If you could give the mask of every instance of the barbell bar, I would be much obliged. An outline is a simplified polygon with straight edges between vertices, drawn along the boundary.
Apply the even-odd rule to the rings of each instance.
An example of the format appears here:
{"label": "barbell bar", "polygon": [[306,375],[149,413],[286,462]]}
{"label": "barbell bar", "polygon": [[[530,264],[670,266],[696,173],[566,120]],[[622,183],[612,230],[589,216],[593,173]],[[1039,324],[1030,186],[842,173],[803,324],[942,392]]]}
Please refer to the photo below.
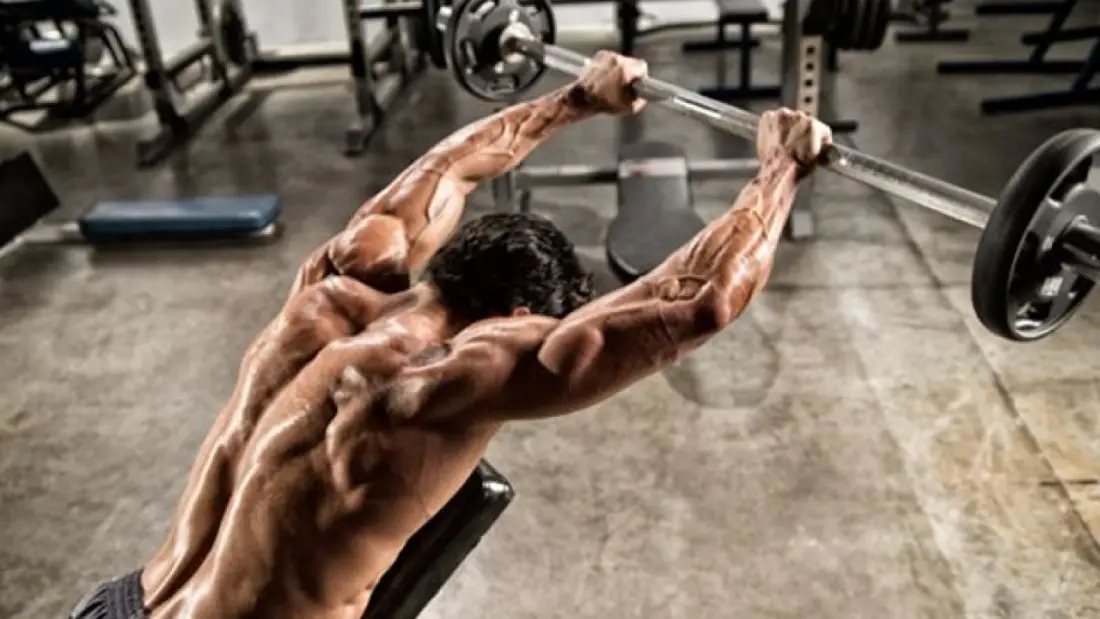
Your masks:
{"label": "barbell bar", "polygon": [[[992,199],[940,180],[912,171],[841,145],[832,145],[825,157],[829,170],[850,179],[913,202],[952,218],[980,228],[984,226],[996,202]],[[640,98],[731,134],[751,140],[756,138],[759,117],[753,113],[720,102],[667,82],[648,77],[635,82],[634,90]],[[515,21],[499,32],[500,55],[504,59],[516,52],[543,66],[573,77],[579,76],[590,61],[587,56],[541,41],[522,21]],[[444,33],[448,32],[454,11],[453,7],[441,7],[436,24]],[[519,20],[520,14],[511,17]]]}
{"label": "barbell bar", "polygon": [[[1028,341],[1043,338],[1062,326],[1078,308],[1100,274],[1100,187],[1089,185],[1091,172],[1100,186],[1100,130],[1071,130],[1056,135],[1041,146],[1023,163],[997,200],[836,143],[828,147],[822,159],[826,170],[982,230],[972,277],[972,300],[981,322],[994,333],[1011,340]],[[552,8],[546,0],[468,0],[439,10],[435,24],[444,34],[450,71],[468,91],[485,99],[500,100],[530,88],[546,67],[575,78],[583,72],[591,58],[553,44],[554,28]],[[637,97],[744,139],[756,140],[760,117],[755,114],[649,76],[633,83]]]}

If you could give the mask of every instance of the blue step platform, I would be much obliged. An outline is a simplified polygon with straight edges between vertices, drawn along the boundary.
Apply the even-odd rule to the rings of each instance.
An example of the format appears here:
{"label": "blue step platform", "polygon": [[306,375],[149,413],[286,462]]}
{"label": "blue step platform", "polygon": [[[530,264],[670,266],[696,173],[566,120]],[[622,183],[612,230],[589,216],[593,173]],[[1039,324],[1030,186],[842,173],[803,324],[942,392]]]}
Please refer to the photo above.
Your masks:
{"label": "blue step platform", "polygon": [[239,196],[200,197],[171,200],[105,201],[93,205],[78,221],[81,235],[90,243],[171,239],[186,240],[214,240],[246,237],[265,234],[273,229],[281,211],[281,199],[271,193]]}

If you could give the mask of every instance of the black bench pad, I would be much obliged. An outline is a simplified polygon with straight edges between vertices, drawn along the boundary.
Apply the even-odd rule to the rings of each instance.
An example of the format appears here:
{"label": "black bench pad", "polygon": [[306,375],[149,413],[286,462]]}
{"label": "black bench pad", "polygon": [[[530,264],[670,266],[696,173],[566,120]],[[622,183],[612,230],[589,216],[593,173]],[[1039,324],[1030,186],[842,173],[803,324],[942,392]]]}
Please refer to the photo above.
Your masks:
{"label": "black bench pad", "polygon": [[657,267],[673,252],[690,240],[704,228],[705,222],[693,209],[687,158],[681,149],[674,145],[662,142],[645,141],[624,146],[619,152],[618,214],[609,225],[606,242],[607,257],[611,268],[624,283],[632,281]]}
{"label": "black bench pad", "polygon": [[514,497],[514,490],[506,478],[483,460],[457,494],[419,531],[413,536],[400,553],[396,561],[379,582],[363,615],[364,619],[412,619],[417,617],[498,518]]}

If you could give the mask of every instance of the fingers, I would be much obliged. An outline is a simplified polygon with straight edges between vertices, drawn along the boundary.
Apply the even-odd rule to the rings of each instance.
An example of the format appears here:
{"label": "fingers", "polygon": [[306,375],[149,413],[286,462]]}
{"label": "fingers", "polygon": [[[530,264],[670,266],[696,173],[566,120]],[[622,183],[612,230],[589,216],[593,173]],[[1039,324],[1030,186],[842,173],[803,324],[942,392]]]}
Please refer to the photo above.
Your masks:
{"label": "fingers", "polygon": [[633,84],[647,76],[648,72],[648,66],[646,62],[640,59],[614,54],[615,61],[619,72],[619,78],[624,89],[623,95],[630,113],[639,113],[645,106],[646,102],[636,96],[632,88]]}
{"label": "fingers", "polygon": [[633,83],[647,76],[648,74],[648,66],[646,61],[640,59],[623,56],[619,56],[620,66],[624,82],[629,83]]}
{"label": "fingers", "polygon": [[830,127],[824,123],[814,119],[811,124],[810,135],[810,140],[812,147],[812,155],[814,159],[818,158],[827,147],[832,144],[832,132]]}

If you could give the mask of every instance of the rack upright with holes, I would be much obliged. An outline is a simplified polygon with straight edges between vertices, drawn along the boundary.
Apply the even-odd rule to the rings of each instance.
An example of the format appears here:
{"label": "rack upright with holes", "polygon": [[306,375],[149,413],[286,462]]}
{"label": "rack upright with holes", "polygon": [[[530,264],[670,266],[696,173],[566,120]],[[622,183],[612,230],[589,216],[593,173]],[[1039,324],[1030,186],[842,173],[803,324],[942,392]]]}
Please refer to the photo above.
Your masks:
{"label": "rack upright with holes", "polygon": [[[800,4],[809,0],[786,0],[783,18],[783,45],[782,64],[784,79],[781,94],[781,102],[784,107],[801,111],[819,118],[821,83],[825,58],[823,37],[819,35],[809,35],[804,32],[800,15]],[[786,234],[791,239],[804,239],[812,237],[816,231],[812,206],[814,176],[803,180],[787,223]]]}

